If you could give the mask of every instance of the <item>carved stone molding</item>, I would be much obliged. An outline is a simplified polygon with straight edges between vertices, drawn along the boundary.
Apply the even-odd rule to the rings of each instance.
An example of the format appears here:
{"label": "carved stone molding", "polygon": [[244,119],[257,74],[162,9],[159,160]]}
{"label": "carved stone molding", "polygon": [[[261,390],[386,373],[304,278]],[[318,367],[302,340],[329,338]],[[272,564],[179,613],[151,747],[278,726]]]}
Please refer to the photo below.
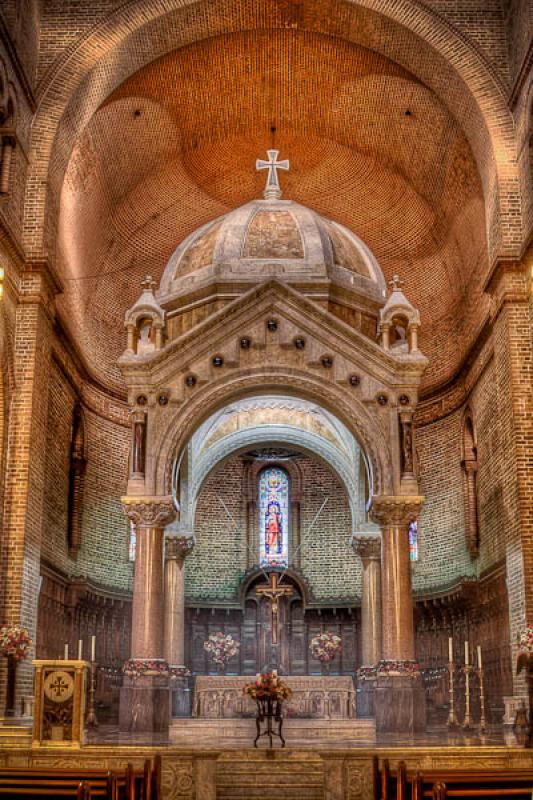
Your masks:
{"label": "carved stone molding", "polygon": [[195,538],[193,534],[182,534],[184,535],[170,536],[165,538],[165,556],[166,560],[176,560],[182,564],[187,556],[193,550],[195,543]]}
{"label": "carved stone molding", "polygon": [[383,527],[390,526],[402,526],[407,524],[417,518],[426,497],[420,496],[409,496],[374,496],[372,499],[372,505],[370,510],[371,519]]}
{"label": "carved stone molding", "polygon": [[122,496],[121,501],[124,512],[129,519],[137,526],[150,528],[155,527],[165,527],[173,521],[177,513],[174,505],[172,495],[166,496]]}
{"label": "carved stone molding", "polygon": [[378,536],[353,536],[351,540],[351,544],[356,554],[363,560],[375,559],[379,560],[381,556],[381,538]]}

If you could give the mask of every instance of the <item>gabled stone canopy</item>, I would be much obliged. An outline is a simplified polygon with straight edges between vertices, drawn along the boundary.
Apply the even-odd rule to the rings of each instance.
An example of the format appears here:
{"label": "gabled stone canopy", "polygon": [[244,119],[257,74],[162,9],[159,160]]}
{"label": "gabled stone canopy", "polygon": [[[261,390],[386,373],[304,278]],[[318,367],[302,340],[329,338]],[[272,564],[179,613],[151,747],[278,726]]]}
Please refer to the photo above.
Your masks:
{"label": "gabled stone canopy", "polygon": [[376,492],[391,491],[395,481],[399,490],[399,462],[395,435],[400,399],[412,409],[416,405],[420,380],[428,361],[421,353],[387,352],[379,345],[285,284],[273,280],[251,290],[183,335],[169,342],[162,350],[142,356],[123,355],[119,362],[128,387],[130,404],[135,407],[140,398],[148,412],[148,465],[144,489],[148,492],[161,493],[170,491],[172,463],[199,424],[217,409],[239,397],[274,391],[309,398],[335,413],[356,437],[365,451],[371,465]]}

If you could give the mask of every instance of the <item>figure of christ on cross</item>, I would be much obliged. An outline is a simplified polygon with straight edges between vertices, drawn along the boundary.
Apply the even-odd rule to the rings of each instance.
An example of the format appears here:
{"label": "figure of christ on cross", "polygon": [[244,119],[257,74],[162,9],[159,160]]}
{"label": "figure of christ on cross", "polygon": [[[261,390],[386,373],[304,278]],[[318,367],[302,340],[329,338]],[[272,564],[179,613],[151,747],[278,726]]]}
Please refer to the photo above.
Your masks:
{"label": "figure of christ on cross", "polygon": [[278,613],[279,611],[279,598],[282,596],[287,596],[293,593],[293,589],[290,585],[283,586],[279,586],[278,573],[272,572],[269,575],[269,583],[256,587],[256,594],[269,599],[271,604],[272,636],[272,644],[277,646],[279,639],[278,635],[279,619]]}

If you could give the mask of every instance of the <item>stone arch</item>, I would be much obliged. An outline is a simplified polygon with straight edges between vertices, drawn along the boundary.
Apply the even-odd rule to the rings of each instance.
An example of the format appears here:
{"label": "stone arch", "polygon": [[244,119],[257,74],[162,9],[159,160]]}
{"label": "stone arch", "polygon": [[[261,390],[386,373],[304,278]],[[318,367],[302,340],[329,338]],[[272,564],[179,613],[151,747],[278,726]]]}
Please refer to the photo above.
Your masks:
{"label": "stone arch", "polygon": [[322,406],[340,419],[358,442],[366,457],[371,470],[374,494],[393,494],[393,460],[390,446],[377,419],[353,395],[346,399],[346,389],[335,384],[326,385],[316,375],[293,371],[284,373],[278,368],[243,370],[205,387],[185,402],[166,427],[161,428],[151,445],[154,455],[151,485],[154,494],[167,495],[171,494],[173,464],[198,426],[221,407],[244,397],[254,396],[273,391],[291,396],[303,397]]}
{"label": "stone arch", "polygon": [[[91,28],[89,32],[66,50],[45,75],[39,88],[39,108],[32,128],[31,163],[26,195],[33,198],[31,215],[26,215],[24,243],[30,255],[41,255],[44,249],[45,214],[49,215],[46,228],[50,230],[53,241],[57,208],[52,205],[52,198],[59,195],[58,191],[74,142],[94,112],[104,101],[114,87],[143,65],[184,43],[170,40],[172,15],[186,12],[188,0],[130,0]],[[520,219],[508,231],[500,224],[508,209],[519,206],[520,189],[515,165],[516,149],[513,120],[505,101],[505,89],[499,77],[475,44],[469,41],[438,13],[419,0],[351,0],[349,6],[358,13],[372,14],[397,33],[394,59],[407,62],[408,39],[414,52],[428,51],[439,63],[427,74],[428,86],[432,79],[439,84],[435,91],[465,128],[474,150],[488,200],[487,231],[496,230],[491,242],[492,251],[517,252]],[[129,44],[131,52],[139,53],[140,63],[130,63],[131,53],[126,54]],[[350,31],[369,31],[369,26],[351,25]],[[345,31],[340,25],[333,34],[340,38]],[[405,63],[405,67],[417,75],[416,65]],[[40,233],[35,235],[35,215],[40,222]],[[131,46],[136,35],[141,41],[138,48]],[[381,35],[381,50],[389,37]],[[368,44],[379,50],[380,42]]]}
{"label": "stone arch", "polygon": [[[319,441],[319,437],[308,434],[304,437],[301,431],[278,430],[273,425],[273,430],[269,427],[268,431],[261,431],[257,429],[248,429],[240,432],[231,437],[231,441],[227,442],[223,439],[211,448],[212,452],[209,460],[200,461],[199,469],[195,483],[191,487],[191,512],[194,517],[195,505],[203,484],[225,458],[244,451],[254,444],[269,442],[276,444],[297,446],[303,452],[325,464],[337,477],[346,491],[352,515],[352,526],[354,530],[359,520],[358,515],[357,500],[350,488],[350,483],[356,476],[351,474],[348,462],[344,460],[334,452],[334,447]],[[293,465],[291,473],[291,479],[301,495],[301,479],[295,474],[297,467]],[[244,491],[250,492],[250,487],[243,487]],[[279,467],[285,468],[282,462]],[[254,473],[251,479],[255,479]]]}

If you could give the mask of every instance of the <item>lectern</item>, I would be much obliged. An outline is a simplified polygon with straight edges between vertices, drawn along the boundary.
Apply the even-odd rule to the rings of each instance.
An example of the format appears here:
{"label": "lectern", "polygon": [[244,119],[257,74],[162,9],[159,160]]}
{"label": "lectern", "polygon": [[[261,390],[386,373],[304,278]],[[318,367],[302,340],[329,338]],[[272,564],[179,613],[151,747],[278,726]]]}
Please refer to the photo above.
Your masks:
{"label": "lectern", "polygon": [[63,747],[80,748],[84,743],[84,728],[87,674],[91,664],[82,660],[34,660],[35,673],[35,697],[32,747]]}

